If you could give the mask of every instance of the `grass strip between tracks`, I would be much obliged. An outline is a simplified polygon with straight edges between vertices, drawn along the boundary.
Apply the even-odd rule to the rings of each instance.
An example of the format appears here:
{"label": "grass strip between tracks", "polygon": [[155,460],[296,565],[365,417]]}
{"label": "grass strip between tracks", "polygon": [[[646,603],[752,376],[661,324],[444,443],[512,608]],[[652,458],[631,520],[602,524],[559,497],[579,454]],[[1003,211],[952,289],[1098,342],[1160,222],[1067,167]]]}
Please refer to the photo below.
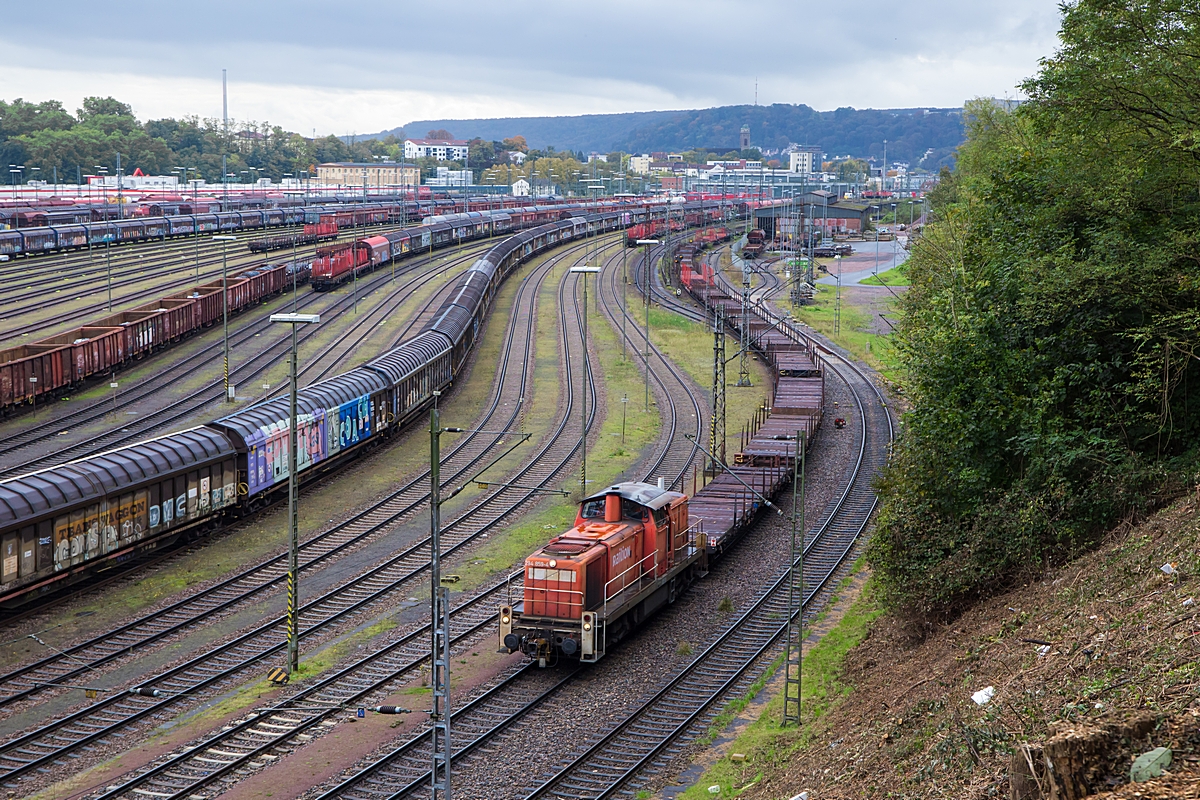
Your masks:
{"label": "grass strip between tracks", "polygon": [[[589,284],[588,307],[593,370],[597,380],[597,391],[604,399],[589,440],[588,459],[588,489],[605,485],[627,474],[643,457],[658,435],[661,425],[657,407],[653,404],[648,413],[642,409],[643,376],[632,358],[622,361],[618,333],[595,309],[596,285]],[[494,573],[512,569],[527,555],[554,535],[573,525],[576,510],[574,499],[578,492],[579,473],[577,468],[559,487],[573,493],[571,501],[553,495],[540,502],[506,528],[505,533],[471,554],[467,563],[455,564],[453,570],[462,580],[453,586],[457,590],[473,589]],[[548,385],[557,385],[561,379],[557,341],[558,335],[557,284],[570,264],[565,262],[556,267],[541,288],[538,309],[538,334],[533,382],[535,398],[529,417],[535,421],[540,413],[554,414],[552,408],[542,411],[538,404],[547,393],[539,389]],[[624,445],[621,441],[622,426],[621,401],[627,395]],[[576,363],[575,375],[581,374]]]}
{"label": "grass strip between tracks", "polygon": [[[43,639],[54,646],[91,636],[191,586],[222,577],[249,564],[261,561],[287,545],[286,507],[269,512],[221,537],[209,546],[182,554],[167,565],[153,567],[91,599],[52,611],[45,621]],[[346,466],[342,474],[303,491],[299,507],[299,537],[305,541],[330,523],[329,510],[345,516],[368,505],[409,474],[428,464],[427,427],[417,426],[380,452],[366,455]],[[443,417],[470,422],[493,387],[494,372],[473,368],[443,405]],[[501,304],[493,315],[500,322],[488,322],[478,364],[486,364],[485,353],[489,351],[494,365],[507,325],[509,308]],[[0,648],[0,667],[21,659],[22,652],[40,647],[31,640]],[[423,302],[424,296],[442,286],[442,281],[431,281],[429,287],[414,294],[410,302]],[[405,314],[389,314],[396,325],[393,335],[405,325]],[[443,436],[443,449],[449,448],[456,436]],[[360,314],[366,313],[360,297]]]}

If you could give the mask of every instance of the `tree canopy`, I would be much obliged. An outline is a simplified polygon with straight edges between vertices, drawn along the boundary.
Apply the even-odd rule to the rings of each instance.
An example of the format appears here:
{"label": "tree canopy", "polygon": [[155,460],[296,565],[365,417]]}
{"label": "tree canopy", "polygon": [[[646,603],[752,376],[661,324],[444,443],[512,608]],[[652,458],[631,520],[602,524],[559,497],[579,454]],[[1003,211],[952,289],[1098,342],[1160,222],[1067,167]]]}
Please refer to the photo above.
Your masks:
{"label": "tree canopy", "polygon": [[128,174],[139,168],[147,174],[169,174],[177,168],[194,168],[201,178],[214,182],[221,179],[222,154],[226,155],[226,168],[241,180],[240,174],[278,179],[312,169],[315,164],[330,161],[371,161],[377,157],[402,158],[402,143],[394,137],[348,144],[334,135],[312,140],[268,123],[231,122],[227,137],[221,120],[189,117],[138,122],[130,105],[110,97],[86,97],[74,116],[57,100],[32,103],[19,98],[10,103],[0,100],[0,161],[40,168],[40,177],[49,181],[55,173],[61,181],[74,181],[103,167],[115,175],[117,153],[121,155],[122,167]]}
{"label": "tree canopy", "polygon": [[1200,376],[1200,141],[1200,14],[1183,2],[1081,0],[1065,5],[1061,48],[1024,87],[1030,100],[1013,110],[992,101],[975,101],[967,107],[967,141],[959,150],[957,173],[946,176],[932,198],[935,217],[914,249],[896,344],[912,406],[880,487],[884,503],[869,555],[892,602],[932,614],[953,613],[975,598],[1088,548],[1116,522],[1153,507],[1199,479],[1200,403],[1189,400]]}

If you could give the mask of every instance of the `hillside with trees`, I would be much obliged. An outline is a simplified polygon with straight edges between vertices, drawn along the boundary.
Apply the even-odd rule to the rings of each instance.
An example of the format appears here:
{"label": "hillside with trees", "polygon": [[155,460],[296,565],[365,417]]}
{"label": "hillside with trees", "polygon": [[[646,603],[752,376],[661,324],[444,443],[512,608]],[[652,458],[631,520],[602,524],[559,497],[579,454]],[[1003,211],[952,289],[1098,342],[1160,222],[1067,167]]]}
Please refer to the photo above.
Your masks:
{"label": "hillside with trees", "polygon": [[702,149],[723,153],[738,148],[741,125],[749,123],[754,147],[780,149],[790,142],[819,145],[830,155],[882,158],[885,139],[890,160],[905,160],[934,171],[951,160],[954,148],[963,140],[961,109],[927,109],[857,110],[849,107],[822,113],[803,105],[776,104],[769,106],[731,106],[689,111],[651,112],[555,117],[419,121],[364,138],[403,137],[436,128],[454,131],[459,138],[495,140],[522,134],[533,148],[552,146],[561,150],[608,153],[617,150],[632,153]]}
{"label": "hillside with trees", "polygon": [[629,132],[639,126],[670,118],[683,112],[661,111],[601,114],[554,117],[530,117],[458,120],[430,120],[414,121],[394,129],[356,138],[385,138],[391,134],[401,139],[406,136],[421,136],[426,130],[443,129],[453,131],[461,139],[478,138],[487,141],[498,141],[515,136],[523,136],[531,147],[540,148],[550,147],[587,152],[608,152],[614,149],[614,144],[628,136]]}
{"label": "hillside with trees", "polygon": [[967,137],[954,175],[945,174],[933,197],[934,217],[906,267],[911,281],[896,338],[912,408],[882,486],[883,508],[870,556],[890,603],[926,616],[954,615],[981,596],[1027,578],[1092,546],[1116,523],[1137,518],[1197,483],[1200,472],[1200,403],[1189,399],[1200,378],[1200,92],[1200,19],[1170,3],[1124,5],[1093,0],[1065,5],[1061,50],[1023,87],[1030,100],[1012,111],[990,100],[967,105]]}
{"label": "hillside with trees", "polygon": [[730,106],[686,112],[675,117],[642,125],[616,144],[615,148],[631,152],[704,148],[737,147],[741,125],[750,125],[751,144],[757,148],[779,150],[791,142],[819,146],[829,155],[882,159],[885,139],[889,161],[906,161],[913,165],[933,170],[948,162],[964,136],[960,109],[857,110],[849,107],[821,113],[805,105],[774,104],[769,106]]}
{"label": "hillside with trees", "polygon": [[221,180],[222,153],[227,155],[227,170],[238,180],[254,175],[279,180],[326,161],[371,160],[376,156],[398,157],[402,151],[401,143],[391,139],[347,143],[334,136],[312,139],[267,123],[250,123],[231,120],[227,137],[222,120],[191,117],[138,122],[129,105],[112,98],[88,97],[74,114],[56,100],[34,103],[18,98],[10,102],[0,100],[0,161],[27,167],[23,177],[74,182],[81,176],[96,172],[99,165],[115,175],[116,157],[119,152],[126,174],[140,168],[145,174],[170,174],[175,167],[195,168],[203,179],[214,183]]}

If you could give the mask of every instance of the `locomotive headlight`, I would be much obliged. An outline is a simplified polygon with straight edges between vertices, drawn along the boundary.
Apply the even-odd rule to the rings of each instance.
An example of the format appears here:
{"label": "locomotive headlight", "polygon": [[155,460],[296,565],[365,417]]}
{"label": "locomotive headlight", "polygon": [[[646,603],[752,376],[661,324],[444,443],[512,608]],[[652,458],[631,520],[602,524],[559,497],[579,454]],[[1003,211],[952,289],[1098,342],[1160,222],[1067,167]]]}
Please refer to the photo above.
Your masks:
{"label": "locomotive headlight", "polygon": [[591,630],[592,626],[590,622],[584,622],[582,626],[582,627],[585,632]]}
{"label": "locomotive headlight", "polygon": [[556,560],[552,559],[547,563],[550,568],[554,568],[558,565],[557,564]]}

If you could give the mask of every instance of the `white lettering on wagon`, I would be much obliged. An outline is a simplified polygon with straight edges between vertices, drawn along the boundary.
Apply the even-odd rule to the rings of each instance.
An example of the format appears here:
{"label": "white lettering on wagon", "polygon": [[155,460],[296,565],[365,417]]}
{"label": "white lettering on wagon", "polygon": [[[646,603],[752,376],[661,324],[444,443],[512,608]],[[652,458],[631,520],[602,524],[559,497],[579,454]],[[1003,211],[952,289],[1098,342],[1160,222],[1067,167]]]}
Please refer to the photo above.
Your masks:
{"label": "white lettering on wagon", "polygon": [[626,546],[613,552],[611,564],[614,568],[619,563],[631,557],[631,546],[627,545]]}

